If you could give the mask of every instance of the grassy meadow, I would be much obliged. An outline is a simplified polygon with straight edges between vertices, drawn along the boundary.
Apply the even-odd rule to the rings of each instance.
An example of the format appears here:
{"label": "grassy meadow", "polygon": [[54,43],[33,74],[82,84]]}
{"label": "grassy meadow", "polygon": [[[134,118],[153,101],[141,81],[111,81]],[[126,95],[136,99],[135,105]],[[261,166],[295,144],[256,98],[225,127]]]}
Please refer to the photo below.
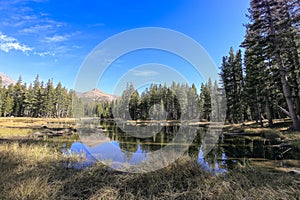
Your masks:
{"label": "grassy meadow", "polygon": [[[197,162],[189,157],[183,157],[171,165],[158,171],[142,174],[136,174],[117,172],[99,163],[91,167],[83,169],[75,169],[66,167],[68,163],[81,159],[77,156],[66,156],[61,152],[62,144],[61,140],[54,140],[32,139],[27,137],[28,133],[26,129],[16,128],[13,135],[9,131],[13,128],[7,128],[16,124],[30,128],[32,123],[36,126],[50,125],[45,123],[40,119],[27,119],[18,119],[12,122],[11,119],[0,119],[0,169],[1,173],[0,180],[0,199],[289,199],[300,199],[300,175],[298,174],[281,172],[266,168],[258,167],[246,162],[245,166],[240,165],[224,174],[216,176],[204,170]],[[62,126],[73,124],[74,120],[70,119]],[[58,119],[49,120],[50,123],[57,125]]]}
{"label": "grassy meadow", "polygon": [[1,143],[0,148],[1,175],[0,178],[0,199],[202,199],[296,199],[300,198],[299,188],[300,184],[300,176],[291,174],[272,171],[263,171],[259,168],[251,166],[242,166],[237,168],[225,175],[215,176],[206,172],[200,167],[196,161],[192,161],[187,157],[182,158],[168,167],[151,173],[143,174],[130,174],[113,171],[100,163],[90,168],[80,170],[65,168],[62,164],[78,159],[75,157],[71,158],[63,155],[54,147],[49,146],[44,142],[38,141],[36,142],[9,142]]}

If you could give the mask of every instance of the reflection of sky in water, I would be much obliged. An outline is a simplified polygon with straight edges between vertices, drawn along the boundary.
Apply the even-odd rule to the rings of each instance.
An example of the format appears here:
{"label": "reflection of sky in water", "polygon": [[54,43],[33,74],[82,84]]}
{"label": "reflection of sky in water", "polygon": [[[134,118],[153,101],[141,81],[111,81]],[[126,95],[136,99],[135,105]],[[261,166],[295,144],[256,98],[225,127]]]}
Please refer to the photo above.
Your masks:
{"label": "reflection of sky in water", "polygon": [[[120,149],[120,144],[116,141],[112,141],[110,142],[106,142],[99,145],[95,147],[90,147],[80,142],[73,143],[70,149],[66,151],[64,151],[66,155],[70,155],[70,151],[73,154],[81,154],[85,155],[85,159],[82,160],[82,162],[73,163],[69,163],[67,167],[72,167],[78,169],[87,167],[92,165],[98,161],[109,162],[111,167],[116,169],[122,166],[122,164],[127,163],[134,165],[135,164],[139,164],[143,161],[147,159],[148,154],[140,148],[139,144],[137,151],[133,152],[126,152]],[[204,157],[202,149],[201,147],[198,157],[198,162],[204,169],[208,171],[216,174],[223,173],[227,171],[224,167],[225,163],[226,157],[225,153],[222,154],[222,163],[223,167],[218,164],[217,159],[213,167]]]}
{"label": "reflection of sky in water", "polygon": [[132,164],[136,164],[141,162],[142,160],[146,159],[146,154],[142,152],[142,151],[139,144],[136,152],[125,152],[120,149],[120,147],[119,142],[115,141],[110,141],[112,142],[106,142],[93,148],[91,148],[87,147],[87,150],[98,160],[111,160],[115,162],[124,162]]}
{"label": "reflection of sky in water", "polygon": [[[217,174],[227,172],[227,170],[221,166],[219,166],[219,165],[216,158],[213,158],[217,161],[215,161],[215,165],[213,166],[207,161],[206,160],[206,159],[203,154],[202,148],[201,147],[198,155],[198,163],[206,170],[213,173]],[[222,165],[225,165],[226,156],[224,152],[222,155]]]}
{"label": "reflection of sky in water", "polygon": [[75,162],[65,163],[65,166],[69,168],[74,168],[78,169],[87,167],[91,166],[97,161],[92,154],[88,151],[86,146],[79,142],[74,142],[69,150],[67,150],[63,149],[63,153],[67,155],[72,155],[72,154],[85,156],[85,160],[83,156],[81,160],[81,162]]}
{"label": "reflection of sky in water", "polygon": [[[117,133],[109,132],[105,135],[89,139],[87,143],[76,142],[72,144],[71,149],[63,149],[63,151],[66,155],[77,154],[80,159],[79,162],[70,161],[64,164],[66,166],[64,167],[81,169],[90,166],[99,161],[115,169],[130,165],[137,165],[149,159],[151,155],[150,152],[151,150],[163,148],[164,144],[168,143],[168,137],[175,131],[172,129],[166,129],[160,135],[164,137],[157,137],[154,139],[148,139],[143,141],[124,138],[120,134],[119,136],[122,140],[118,141]],[[255,139],[249,140],[238,136],[222,135],[220,138],[220,142],[211,152],[204,156],[203,149],[200,142],[195,142],[191,147],[187,153],[193,158],[197,159],[198,163],[206,170],[214,174],[225,173],[239,163],[244,164],[245,160],[250,159],[261,162],[268,160],[288,159],[299,160],[299,156],[300,156],[298,148],[289,146],[280,147],[280,142],[276,141],[268,141],[266,142],[259,139]],[[282,156],[287,149],[291,149],[286,153]],[[131,150],[135,152],[129,152],[125,149]],[[109,128],[113,131],[115,127]],[[87,145],[98,145],[93,147]],[[97,139],[99,140],[97,144]]]}
{"label": "reflection of sky in water", "polygon": [[136,152],[125,152],[120,149],[120,147],[119,142],[115,141],[110,141],[112,142],[106,142],[99,145],[95,147],[89,147],[80,142],[77,142],[73,143],[70,149],[66,151],[64,150],[65,155],[70,155],[70,153],[75,154],[84,154],[86,159],[81,162],[69,164],[71,165],[67,167],[82,168],[84,168],[90,166],[96,162],[99,161],[105,161],[109,162],[112,161],[111,166],[111,167],[116,168],[117,168],[121,167],[121,163],[123,163],[138,164],[147,159],[147,153],[143,152],[139,144]]}

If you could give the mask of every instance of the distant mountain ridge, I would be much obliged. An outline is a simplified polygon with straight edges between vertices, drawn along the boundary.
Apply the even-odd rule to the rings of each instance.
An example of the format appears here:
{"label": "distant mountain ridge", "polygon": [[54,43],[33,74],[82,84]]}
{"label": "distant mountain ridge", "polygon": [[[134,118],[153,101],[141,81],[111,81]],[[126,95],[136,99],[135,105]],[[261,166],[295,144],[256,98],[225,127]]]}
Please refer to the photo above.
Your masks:
{"label": "distant mountain ridge", "polygon": [[12,79],[12,78],[5,74],[1,72],[0,71],[0,76],[2,79],[2,85],[7,86],[11,84],[15,84],[16,82],[16,81]]}
{"label": "distant mountain ridge", "polygon": [[118,97],[114,95],[108,94],[96,88],[95,88],[91,90],[86,92],[81,93],[77,93],[78,98],[84,99],[88,99],[90,100],[102,102],[105,101],[112,101],[117,99]]}

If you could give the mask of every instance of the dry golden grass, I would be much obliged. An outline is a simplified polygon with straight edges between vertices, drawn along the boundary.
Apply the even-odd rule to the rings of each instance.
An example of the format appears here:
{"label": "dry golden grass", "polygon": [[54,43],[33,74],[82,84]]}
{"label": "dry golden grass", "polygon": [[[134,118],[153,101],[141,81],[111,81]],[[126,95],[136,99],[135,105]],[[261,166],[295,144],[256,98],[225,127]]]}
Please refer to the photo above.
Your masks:
{"label": "dry golden grass", "polygon": [[[300,176],[252,166],[241,166],[231,170],[226,175],[216,176],[212,175],[202,169],[197,162],[188,157],[182,158],[168,167],[154,172],[142,174],[134,174],[117,172],[99,163],[92,167],[79,170],[64,167],[71,161],[78,161],[78,156],[67,157],[61,153],[62,145],[62,138],[45,141],[41,140],[21,140],[15,137],[27,135],[29,129],[23,129],[11,128],[16,133],[10,133],[10,128],[1,128],[0,137],[9,138],[0,140],[0,199],[272,199],[300,199]],[[27,127],[54,124],[58,126],[75,123],[75,119],[46,119],[24,118],[0,118],[0,126],[5,127],[14,126]],[[288,137],[300,138],[300,132],[286,132],[282,133],[277,129],[247,127],[243,131],[261,134]],[[233,129],[242,127],[239,125],[232,125]]]}
{"label": "dry golden grass", "polygon": [[287,131],[283,133],[284,136],[286,140],[294,141],[295,140],[300,140],[300,131]]}
{"label": "dry golden grass", "polygon": [[143,174],[132,174],[116,172],[104,166],[99,163],[92,167],[80,170],[63,168],[63,164],[77,158],[66,157],[60,153],[59,146],[50,145],[46,142],[40,141],[29,141],[25,143],[11,141],[4,143],[0,143],[0,169],[1,173],[0,180],[0,199],[202,199],[296,199],[300,198],[299,190],[300,182],[300,177],[296,175],[262,170],[261,168],[249,167],[238,168],[231,171],[223,176],[214,176],[204,171],[196,162],[187,157],[182,158],[168,167],[154,172]]}
{"label": "dry golden grass", "polygon": [[77,121],[73,118],[59,118],[61,119],[55,118],[38,118],[20,117],[12,117],[14,118],[8,117],[1,117],[0,120],[0,128],[1,126],[4,127],[27,127],[42,126],[50,124],[73,124]]}
{"label": "dry golden grass", "polygon": [[23,117],[7,118],[9,117],[3,118],[4,117],[0,118],[0,138],[24,138],[34,131],[33,129],[39,129],[45,126],[49,128],[75,128],[75,119],[71,118],[63,118],[59,119],[51,118],[31,118]]}
{"label": "dry golden grass", "polygon": [[28,136],[28,135],[33,132],[32,131],[31,129],[27,129],[13,128],[0,128],[0,138],[5,138],[10,137],[8,138],[21,137]]}

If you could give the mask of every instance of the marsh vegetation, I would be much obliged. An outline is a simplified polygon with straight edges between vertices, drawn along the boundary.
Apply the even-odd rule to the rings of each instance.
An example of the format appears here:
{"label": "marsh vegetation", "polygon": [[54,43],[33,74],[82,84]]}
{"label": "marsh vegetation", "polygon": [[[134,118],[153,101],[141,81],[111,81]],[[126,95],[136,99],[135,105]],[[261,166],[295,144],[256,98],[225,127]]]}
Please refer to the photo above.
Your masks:
{"label": "marsh vegetation", "polygon": [[[65,163],[81,163],[85,161],[80,154],[65,155],[63,149],[71,149],[72,144],[81,142],[76,134],[69,136],[62,136],[51,138],[29,138],[30,119],[18,119],[15,123],[26,123],[28,128],[1,128],[2,132],[14,130],[13,136],[2,134],[0,141],[0,155],[1,169],[0,186],[1,190],[0,199],[80,199],[84,198],[97,199],[142,199],[187,199],[199,198],[210,199],[239,199],[244,198],[259,199],[299,199],[300,175],[292,170],[282,170],[282,168],[296,169],[295,163],[290,166],[292,160],[299,159],[299,144],[295,138],[290,139],[290,132],[280,132],[279,129],[275,131],[276,135],[269,136],[272,132],[268,129],[255,128],[255,125],[244,128],[240,126],[228,126],[221,137],[219,143],[203,160],[199,162],[199,153],[200,143],[195,140],[186,155],[170,165],[157,171],[143,174],[134,174],[115,171],[108,166],[97,162],[87,167],[76,168]],[[112,124],[107,122],[101,122],[101,127],[105,129],[105,134],[112,141],[118,141],[121,147],[134,154],[138,146],[142,145],[146,150],[154,150],[167,142],[168,131],[163,133],[165,142],[161,141],[160,137],[146,141],[138,141],[125,137],[124,133],[115,131],[116,127]],[[279,152],[273,150],[281,148],[267,142],[276,141],[280,138],[284,140],[278,144],[294,141],[290,146],[293,150],[284,155],[286,159],[278,157]],[[74,125],[72,120],[59,123],[57,119],[49,119],[49,125],[66,127]],[[216,165],[227,170],[216,174]],[[250,132],[257,138],[253,138],[254,144],[249,143],[252,137]],[[279,163],[284,160],[289,163],[285,166]],[[292,136],[300,136],[293,132]],[[14,123],[11,119],[9,126]],[[221,157],[225,153],[226,157]],[[202,130],[203,126],[198,128]]]}

